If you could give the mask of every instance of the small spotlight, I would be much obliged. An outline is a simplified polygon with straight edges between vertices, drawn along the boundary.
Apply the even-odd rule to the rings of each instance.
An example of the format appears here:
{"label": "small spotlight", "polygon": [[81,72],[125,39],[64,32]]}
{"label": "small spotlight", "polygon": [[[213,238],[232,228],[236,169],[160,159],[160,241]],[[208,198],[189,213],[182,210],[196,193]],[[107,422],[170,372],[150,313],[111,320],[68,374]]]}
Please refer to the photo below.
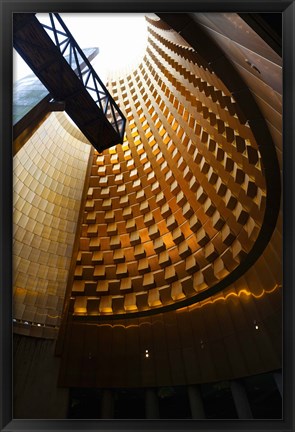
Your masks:
{"label": "small spotlight", "polygon": [[41,327],[41,324],[39,323],[36,325],[39,327]]}
{"label": "small spotlight", "polygon": [[147,354],[146,352],[145,357],[148,358],[149,356],[148,352]]}
{"label": "small spotlight", "polygon": [[258,330],[259,328],[259,326],[257,325],[255,325],[255,329]]}
{"label": "small spotlight", "polygon": [[23,323],[26,325],[30,324],[26,321]]}
{"label": "small spotlight", "polygon": [[147,354],[149,352],[147,348],[145,351]]}

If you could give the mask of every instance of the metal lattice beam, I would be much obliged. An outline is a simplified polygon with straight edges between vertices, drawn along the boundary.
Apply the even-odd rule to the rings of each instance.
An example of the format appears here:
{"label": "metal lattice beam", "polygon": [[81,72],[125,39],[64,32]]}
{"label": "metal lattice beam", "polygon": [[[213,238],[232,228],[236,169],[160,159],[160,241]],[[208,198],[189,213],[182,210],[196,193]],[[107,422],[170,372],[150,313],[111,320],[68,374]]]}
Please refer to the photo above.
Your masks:
{"label": "metal lattice beam", "polygon": [[35,14],[14,14],[14,46],[27,63],[56,100],[61,100],[65,102],[65,110],[93,145],[100,152],[116,144],[123,142],[124,137],[126,120],[120,109],[93,68],[86,56],[73,37],[58,13],[48,13],[50,24],[43,24],[36,18]]}

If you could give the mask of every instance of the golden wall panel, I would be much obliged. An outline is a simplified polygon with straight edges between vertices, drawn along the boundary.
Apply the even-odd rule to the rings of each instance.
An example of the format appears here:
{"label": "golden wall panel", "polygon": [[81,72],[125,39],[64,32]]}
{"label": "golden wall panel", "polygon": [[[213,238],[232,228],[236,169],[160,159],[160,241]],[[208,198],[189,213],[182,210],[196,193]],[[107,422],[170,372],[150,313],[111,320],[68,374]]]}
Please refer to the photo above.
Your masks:
{"label": "golden wall panel", "polygon": [[75,130],[63,114],[52,113],[15,156],[13,161],[14,207],[13,217],[14,227],[13,247],[14,307],[15,330],[21,333],[28,333],[27,327],[35,326],[34,335],[51,337],[56,332],[60,322],[68,275],[71,259],[87,165],[89,157],[90,146],[71,135]]}
{"label": "golden wall panel", "polygon": [[[169,305],[202,292],[220,282],[242,263],[250,252],[258,237],[265,212],[266,186],[259,147],[236,102],[227,88],[180,36],[160,29],[149,20],[148,44],[143,61],[135,71],[108,83],[109,89],[128,118],[123,146],[116,146],[100,154],[94,152],[87,200],[80,232],[80,251],[92,253],[92,261],[77,261],[74,283],[81,278],[88,281],[105,279],[107,288],[97,291],[97,306],[101,301],[105,306],[90,309],[93,315],[143,311]],[[95,266],[95,272],[89,270],[89,265]],[[100,252],[99,267],[96,261]]]}

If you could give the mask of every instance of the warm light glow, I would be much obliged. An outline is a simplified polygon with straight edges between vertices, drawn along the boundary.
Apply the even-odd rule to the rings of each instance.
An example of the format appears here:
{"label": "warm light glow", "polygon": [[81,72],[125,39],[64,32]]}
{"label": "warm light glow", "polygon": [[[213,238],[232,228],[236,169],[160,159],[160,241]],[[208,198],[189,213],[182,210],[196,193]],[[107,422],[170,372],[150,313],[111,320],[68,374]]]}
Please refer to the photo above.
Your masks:
{"label": "warm light glow", "polygon": [[126,311],[137,311],[137,306],[135,305],[126,305],[125,308]]}
{"label": "warm light glow", "polygon": [[113,313],[112,312],[112,308],[110,307],[105,307],[101,309],[101,312],[107,314]]}
{"label": "warm light glow", "polygon": [[[225,301],[229,298],[232,297],[237,298],[242,296],[243,295],[249,297],[251,296],[257,299],[262,298],[262,296],[266,294],[270,294],[283,286],[276,284],[273,289],[269,290],[262,290],[261,294],[257,295],[253,293],[246,289],[241,289],[238,293],[234,292],[231,292],[224,296],[223,294],[216,298],[212,299],[212,297],[201,302],[188,306],[188,310],[192,310],[196,308],[200,308],[210,303],[212,304],[217,302],[218,301]],[[177,312],[181,312],[187,309],[187,307],[183,307],[185,308],[177,309]]]}
{"label": "warm light glow", "polygon": [[74,313],[77,314],[83,314],[87,312],[87,309],[83,307],[77,307],[76,309],[75,307]]}
{"label": "warm light glow", "polygon": [[[239,293],[233,292],[228,293],[226,296],[221,296],[217,298],[213,299],[211,298],[182,308],[176,309],[176,312],[183,312],[187,310],[192,310],[196,308],[201,308],[206,305],[211,303],[215,303],[218,301],[226,301],[228,298],[233,297],[237,298],[245,295],[249,297],[252,296],[256,298],[260,298],[266,294],[270,294],[276,290],[283,287],[277,283],[272,290],[268,290],[270,291],[263,290],[263,292],[258,296],[245,289],[240,290]],[[154,321],[153,323],[146,321],[148,322],[143,322],[138,325],[136,324],[127,325],[119,324],[110,324],[102,323],[98,325],[103,326],[114,328],[117,327],[121,327],[125,329],[139,327],[146,325],[150,326],[154,325],[158,321]],[[94,325],[93,323],[89,323],[86,325]]]}

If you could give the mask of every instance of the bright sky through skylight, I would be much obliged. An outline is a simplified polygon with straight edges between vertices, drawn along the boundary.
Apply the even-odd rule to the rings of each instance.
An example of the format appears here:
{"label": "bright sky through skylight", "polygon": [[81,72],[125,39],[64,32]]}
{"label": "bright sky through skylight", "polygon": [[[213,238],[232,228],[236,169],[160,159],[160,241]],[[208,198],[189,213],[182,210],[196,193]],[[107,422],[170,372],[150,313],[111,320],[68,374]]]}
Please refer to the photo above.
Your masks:
{"label": "bright sky through skylight", "polygon": [[[99,48],[99,53],[92,63],[92,64],[102,81],[106,83],[108,76],[119,76],[129,72],[138,66],[144,55],[147,42],[147,28],[144,14],[110,13],[106,14],[102,13],[64,13],[59,14],[81,48]],[[19,58],[14,64],[14,80],[19,79],[31,73],[31,71],[23,61]],[[47,22],[48,14],[37,14],[37,18],[42,22]]]}

